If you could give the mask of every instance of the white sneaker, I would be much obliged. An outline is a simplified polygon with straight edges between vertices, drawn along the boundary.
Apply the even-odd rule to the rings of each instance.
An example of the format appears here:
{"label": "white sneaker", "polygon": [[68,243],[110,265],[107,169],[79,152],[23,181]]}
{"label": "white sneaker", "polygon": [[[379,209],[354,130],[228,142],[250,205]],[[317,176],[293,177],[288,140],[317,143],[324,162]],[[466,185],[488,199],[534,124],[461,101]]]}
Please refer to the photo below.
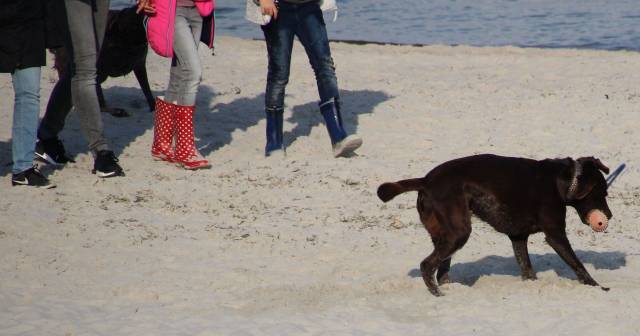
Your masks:
{"label": "white sneaker", "polygon": [[341,141],[333,145],[333,153],[334,157],[344,157],[348,156],[354,152],[358,148],[362,145],[363,141],[361,138],[356,135],[350,135]]}

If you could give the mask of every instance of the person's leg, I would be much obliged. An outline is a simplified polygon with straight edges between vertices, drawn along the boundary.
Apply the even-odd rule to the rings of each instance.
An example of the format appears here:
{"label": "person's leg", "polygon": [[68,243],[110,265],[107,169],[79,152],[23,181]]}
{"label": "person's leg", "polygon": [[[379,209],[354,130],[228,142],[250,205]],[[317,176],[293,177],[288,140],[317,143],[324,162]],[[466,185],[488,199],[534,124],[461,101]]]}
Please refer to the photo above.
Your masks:
{"label": "person's leg", "polygon": [[97,58],[104,35],[109,5],[109,0],[92,0],[86,2],[82,0],[65,0],[65,2],[72,45],[72,56],[73,64],[72,68],[71,87],[72,101],[78,114],[82,130],[88,142],[90,150],[95,153],[109,149],[107,142],[103,135],[103,125],[101,112],[96,91],[96,82],[97,72],[96,68]]}
{"label": "person's leg", "polygon": [[[58,139],[58,135],[64,128],[66,119],[72,107],[71,96],[71,76],[72,52],[71,39],[68,27],[65,23],[63,33],[64,46],[53,50],[55,57],[55,67],[58,72],[58,81],[51,92],[44,115],[40,123],[38,130],[38,141],[36,145],[36,155],[40,160],[50,164],[59,165],[65,164],[74,160],[67,155],[63,143]],[[66,23],[67,22],[66,13],[63,9],[62,13],[56,13],[64,16],[59,19]]]}
{"label": "person's leg", "polygon": [[12,78],[15,95],[15,101],[13,118],[12,137],[13,174],[17,174],[33,167],[33,163],[40,106],[40,83],[41,67],[31,67],[24,69],[18,69],[12,74]]}
{"label": "person's leg", "polygon": [[177,60],[177,66],[171,68],[180,72],[177,95],[177,105],[188,106],[195,105],[197,92],[202,76],[202,67],[198,52],[198,47],[200,36],[202,29],[202,19],[196,7],[177,7],[176,22],[174,33],[174,50]]}
{"label": "person's leg", "polygon": [[46,109],[45,114],[42,119],[38,131],[38,139],[43,140],[47,140],[57,138],[58,134],[62,131],[65,125],[66,118],[72,107],[71,98],[71,78],[68,71],[63,74],[54,87],[49,98]]}
{"label": "person's leg", "polygon": [[71,77],[65,76],[60,78],[54,87],[47,103],[47,108],[38,129],[38,139],[45,140],[56,138],[63,128],[68,115],[71,110]]}
{"label": "person's leg", "polygon": [[319,6],[316,2],[300,6],[299,16],[300,21],[297,27],[296,34],[303,45],[315,74],[320,100],[319,106],[329,133],[335,157],[348,156],[362,145],[362,139],[355,135],[348,135],[344,128],[340,108],[339,92],[335,70],[335,66],[332,58],[324,20]]}
{"label": "person's leg", "polygon": [[328,37],[324,20],[319,5],[313,3],[303,5],[299,11],[300,22],[297,27],[296,34],[304,47],[315,75],[321,103],[340,97],[334,63],[331,53]]}
{"label": "person's leg", "polygon": [[202,28],[202,18],[195,7],[178,7],[176,10],[176,15],[174,23],[174,55],[172,62],[168,87],[166,91],[165,98],[168,102],[176,103],[179,105],[194,105],[198,87],[200,83],[202,74],[202,68],[197,49],[199,40],[199,35]]}
{"label": "person's leg", "polygon": [[37,136],[38,140],[35,154],[38,159],[46,163],[56,165],[61,165],[75,161],[67,155],[63,144],[58,137],[58,134],[64,129],[66,118],[72,107],[71,98],[71,83],[69,71],[65,71],[52,90],[46,109],[45,113],[40,123]]}
{"label": "person's leg", "polygon": [[200,155],[195,146],[193,119],[195,108],[197,90],[201,80],[202,70],[197,48],[202,27],[202,19],[196,7],[177,7],[174,28],[174,41],[173,45],[176,62],[176,66],[172,66],[172,75],[170,81],[180,78],[180,82],[169,84],[176,89],[177,93],[175,97],[176,141],[176,147],[174,155],[174,162],[186,169],[197,169],[210,167],[209,162]]}
{"label": "person's leg", "polygon": [[268,69],[265,99],[265,105],[269,108],[284,108],[284,103],[285,89],[289,79],[290,71],[290,66],[295,26],[296,24],[294,16],[296,15],[288,10],[283,9],[279,13],[278,19],[265,26],[262,26],[268,53]]}
{"label": "person's leg", "polygon": [[265,156],[269,156],[278,151],[284,150],[283,135],[283,119],[285,90],[289,79],[291,56],[294,37],[294,32],[296,23],[295,18],[295,13],[289,9],[281,7],[278,19],[265,26],[262,26],[268,51],[268,71],[265,98],[266,128],[266,137]]}
{"label": "person's leg", "polygon": [[97,59],[104,36],[109,8],[109,0],[65,0],[66,9],[71,39],[73,64],[71,82],[72,101],[78,115],[82,131],[87,140],[90,149],[95,157],[93,172],[102,178],[123,175],[123,171],[117,162],[117,158],[109,148],[103,133],[102,117],[96,90],[97,68],[96,70]]}
{"label": "person's leg", "polygon": [[24,69],[17,69],[12,75],[15,97],[12,132],[12,153],[13,157],[12,180],[12,186],[19,186],[23,185],[44,188],[52,188],[56,186],[50,183],[48,179],[41,174],[33,164],[34,152],[40,105],[40,81],[41,67],[32,67]]}

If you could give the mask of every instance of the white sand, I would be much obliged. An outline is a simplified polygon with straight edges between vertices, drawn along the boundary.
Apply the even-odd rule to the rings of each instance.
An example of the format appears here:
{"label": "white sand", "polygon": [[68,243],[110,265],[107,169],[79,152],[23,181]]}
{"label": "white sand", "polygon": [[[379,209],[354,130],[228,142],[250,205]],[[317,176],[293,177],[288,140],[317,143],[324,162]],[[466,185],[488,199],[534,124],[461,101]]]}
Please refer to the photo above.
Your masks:
{"label": "white sand", "polygon": [[[11,85],[9,75],[0,76],[0,269],[0,335],[591,335],[636,335],[640,333],[640,187],[638,130],[640,126],[640,54],[629,52],[454,47],[438,46],[427,47],[332,44],[348,125],[366,140],[357,157],[333,160],[328,137],[316,108],[317,92],[312,72],[300,45],[296,45],[287,100],[285,135],[289,153],[284,161],[264,159],[263,91],[265,86],[266,58],[263,42],[221,37],[215,58],[202,48],[206,76],[198,97],[197,133],[202,151],[213,164],[212,170],[189,172],[149,159],[153,122],[133,75],[109,80],[103,85],[110,105],[128,107],[134,115],[126,120],[105,116],[106,133],[126,170],[127,177],[102,180],[91,174],[92,162],[74,115],[62,135],[68,150],[76,155],[77,163],[47,173],[59,188],[49,191],[10,187]],[[607,233],[596,234],[580,222],[574,210],[568,210],[568,235],[578,255],[594,278],[612,291],[580,285],[569,267],[545,244],[541,234],[532,237],[529,248],[539,281],[521,282],[509,239],[476,221],[470,241],[454,258],[451,273],[453,284],[442,286],[446,296],[437,299],[428,293],[416,268],[432,248],[429,237],[418,221],[414,193],[404,194],[385,206],[374,194],[381,182],[420,176],[441,162],[461,156],[484,152],[535,158],[596,155],[612,168],[625,161],[629,166],[610,191],[609,204],[614,214]],[[168,61],[151,54],[148,65],[153,90],[160,96],[168,78]],[[48,67],[43,74],[43,110],[57,75]]]}

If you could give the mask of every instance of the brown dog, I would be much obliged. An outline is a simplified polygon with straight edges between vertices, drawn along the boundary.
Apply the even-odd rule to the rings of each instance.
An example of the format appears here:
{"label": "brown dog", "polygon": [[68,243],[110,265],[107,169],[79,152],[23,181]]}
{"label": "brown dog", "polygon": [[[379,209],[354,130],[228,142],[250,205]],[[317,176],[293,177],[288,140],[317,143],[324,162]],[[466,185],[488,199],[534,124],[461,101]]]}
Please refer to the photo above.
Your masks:
{"label": "brown dog", "polygon": [[[612,215],[606,201],[607,185],[601,171],[608,174],[609,169],[593,157],[539,160],[507,157],[486,154],[461,158],[446,162],[435,168],[423,178],[409,179],[380,185],[377,192],[379,198],[385,202],[406,191],[418,191],[417,207],[421,221],[431,236],[435,250],[420,265],[422,276],[430,292],[437,297],[442,295],[434,278],[436,270],[438,283],[447,283],[452,254],[464,246],[471,233],[471,218],[472,213],[501,233],[508,235],[511,240],[516,259],[521,269],[523,279],[537,279],[529,258],[527,247],[528,236],[534,233],[544,232],[547,242],[575,272],[580,282],[592,286],[599,286],[586,270],[573,251],[565,232],[566,206],[572,206],[586,225],[591,210],[599,210],[609,219]],[[599,225],[606,227],[606,223],[595,223]]]}

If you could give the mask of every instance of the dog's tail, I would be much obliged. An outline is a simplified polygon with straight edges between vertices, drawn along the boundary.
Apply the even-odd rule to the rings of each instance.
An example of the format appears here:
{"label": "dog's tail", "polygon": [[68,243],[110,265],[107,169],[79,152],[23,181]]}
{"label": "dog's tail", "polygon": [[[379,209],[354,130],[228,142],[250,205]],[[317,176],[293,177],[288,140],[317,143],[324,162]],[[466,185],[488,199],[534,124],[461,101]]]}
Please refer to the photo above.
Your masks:
{"label": "dog's tail", "polygon": [[384,183],[379,186],[377,190],[377,194],[380,199],[384,202],[388,202],[396,196],[402,193],[410,191],[418,191],[424,189],[424,178],[413,178],[415,179],[400,180],[402,181]]}

